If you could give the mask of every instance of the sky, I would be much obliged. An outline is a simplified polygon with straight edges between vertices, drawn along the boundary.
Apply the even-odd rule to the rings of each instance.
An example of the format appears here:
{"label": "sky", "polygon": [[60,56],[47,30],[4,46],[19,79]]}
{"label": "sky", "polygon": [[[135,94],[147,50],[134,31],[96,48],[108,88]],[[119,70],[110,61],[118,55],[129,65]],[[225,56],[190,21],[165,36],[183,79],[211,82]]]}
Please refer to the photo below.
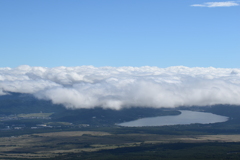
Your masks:
{"label": "sky", "polygon": [[126,107],[151,107],[158,108],[165,107],[172,108],[182,106],[208,106],[220,104],[240,105],[240,19],[240,1],[175,0],[67,0],[0,0],[0,97],[12,92],[32,94],[39,99],[49,100],[56,104],[62,104],[68,109],[101,107],[115,109],[120,109]]}
{"label": "sky", "polygon": [[240,50],[240,1],[188,0],[75,0],[0,0],[0,67],[8,67],[13,68],[24,65],[54,68],[60,66],[70,67],[79,66],[87,66],[102,67],[106,66],[115,67],[121,67],[125,66],[134,67],[139,67],[146,66],[164,68],[175,66],[198,67],[233,68],[239,68]]}

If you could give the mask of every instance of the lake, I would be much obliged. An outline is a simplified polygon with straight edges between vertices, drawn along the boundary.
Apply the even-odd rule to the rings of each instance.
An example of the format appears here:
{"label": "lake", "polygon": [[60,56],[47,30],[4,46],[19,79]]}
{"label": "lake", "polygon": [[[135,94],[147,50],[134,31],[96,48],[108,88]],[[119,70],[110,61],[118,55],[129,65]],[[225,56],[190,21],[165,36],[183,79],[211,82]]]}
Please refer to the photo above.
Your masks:
{"label": "lake", "polygon": [[156,117],[144,118],[132,121],[121,123],[117,125],[128,127],[133,127],[152,126],[156,126],[175,125],[182,125],[198,123],[201,124],[208,124],[213,123],[224,122],[228,120],[228,117],[218,115],[210,113],[205,112],[201,112],[184,110],[180,110],[181,114],[180,115],[166,116],[160,116]]}

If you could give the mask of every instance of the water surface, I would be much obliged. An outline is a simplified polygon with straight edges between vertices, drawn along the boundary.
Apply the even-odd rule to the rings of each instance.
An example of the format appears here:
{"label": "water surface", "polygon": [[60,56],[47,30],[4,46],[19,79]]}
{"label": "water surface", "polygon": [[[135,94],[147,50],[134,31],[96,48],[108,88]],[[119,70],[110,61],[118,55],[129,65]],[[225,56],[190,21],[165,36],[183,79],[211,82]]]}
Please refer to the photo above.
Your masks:
{"label": "water surface", "polygon": [[218,115],[210,113],[202,112],[191,111],[185,110],[180,110],[181,114],[180,115],[166,116],[161,116],[148,118],[144,118],[132,121],[121,123],[117,125],[129,127],[155,126],[174,125],[183,124],[192,124],[196,123],[203,124],[207,124],[220,122],[224,122],[228,120],[228,117]]}

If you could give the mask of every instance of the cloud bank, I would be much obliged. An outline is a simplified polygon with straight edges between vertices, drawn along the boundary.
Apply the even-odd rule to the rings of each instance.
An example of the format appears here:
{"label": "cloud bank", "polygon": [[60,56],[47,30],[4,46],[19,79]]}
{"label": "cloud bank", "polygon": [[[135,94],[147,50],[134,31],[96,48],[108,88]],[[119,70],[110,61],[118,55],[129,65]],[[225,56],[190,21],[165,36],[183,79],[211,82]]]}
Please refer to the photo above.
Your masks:
{"label": "cloud bank", "polygon": [[115,109],[120,109],[124,107],[130,107],[134,106],[141,107],[153,107],[158,108],[163,107],[167,107],[171,108],[181,106],[200,106],[220,104],[240,105],[240,69],[236,68],[235,69],[227,68],[228,69],[208,67],[210,68],[191,68],[182,66],[178,66],[166,68],[151,67],[147,66],[143,67],[96,67],[90,66],[68,67],[62,67],[50,68],[40,67],[20,66],[16,68],[0,68],[0,95],[8,94],[8,92],[29,93],[40,99],[50,100],[55,104],[62,104],[68,108],[76,109],[77,108],[90,108],[99,107]]}
{"label": "cloud bank", "polygon": [[228,7],[237,6],[240,4],[234,1],[227,1],[225,2],[208,2],[201,4],[194,4],[190,6],[197,7],[210,7],[208,8],[217,7]]}

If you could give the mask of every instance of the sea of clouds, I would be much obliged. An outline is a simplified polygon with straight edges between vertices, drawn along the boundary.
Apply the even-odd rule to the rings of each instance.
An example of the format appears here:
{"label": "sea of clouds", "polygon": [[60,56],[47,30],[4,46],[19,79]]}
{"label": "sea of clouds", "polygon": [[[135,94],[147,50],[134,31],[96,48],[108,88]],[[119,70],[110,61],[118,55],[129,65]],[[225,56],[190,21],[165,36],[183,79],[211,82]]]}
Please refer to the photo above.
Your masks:
{"label": "sea of clouds", "polygon": [[99,107],[115,109],[120,109],[124,107],[153,107],[158,108],[162,107],[195,106],[202,106],[220,104],[240,105],[240,69],[234,68],[201,68],[197,67],[193,68],[178,66],[165,68],[151,67],[147,66],[141,67],[98,67],[90,66],[68,67],[57,67],[53,68],[39,67],[32,67],[25,65],[14,68],[0,68],[0,95],[10,94],[8,92],[26,93],[31,94],[40,99],[50,100],[55,104],[62,104],[68,108],[90,108]]}

